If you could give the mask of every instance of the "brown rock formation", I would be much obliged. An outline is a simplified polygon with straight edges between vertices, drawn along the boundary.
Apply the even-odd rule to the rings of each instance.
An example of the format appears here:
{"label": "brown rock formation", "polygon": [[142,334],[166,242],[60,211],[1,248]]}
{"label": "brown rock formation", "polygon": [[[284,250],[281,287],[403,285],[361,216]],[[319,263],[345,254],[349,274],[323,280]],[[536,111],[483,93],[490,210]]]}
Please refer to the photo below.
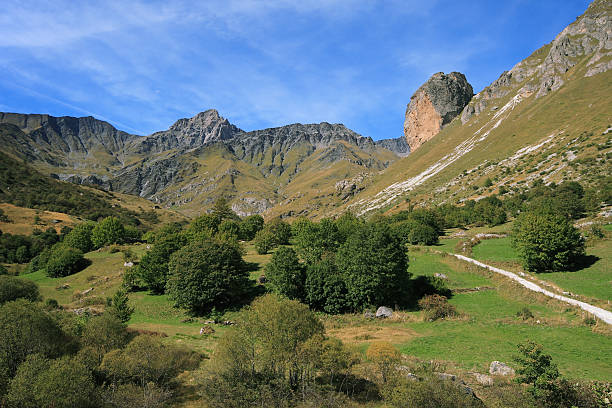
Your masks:
{"label": "brown rock formation", "polygon": [[454,72],[447,75],[441,72],[435,74],[416,91],[407,107],[404,125],[404,134],[410,147],[410,151],[414,151],[424,143],[432,138],[447,124],[460,113],[473,97],[473,89],[462,73]]}

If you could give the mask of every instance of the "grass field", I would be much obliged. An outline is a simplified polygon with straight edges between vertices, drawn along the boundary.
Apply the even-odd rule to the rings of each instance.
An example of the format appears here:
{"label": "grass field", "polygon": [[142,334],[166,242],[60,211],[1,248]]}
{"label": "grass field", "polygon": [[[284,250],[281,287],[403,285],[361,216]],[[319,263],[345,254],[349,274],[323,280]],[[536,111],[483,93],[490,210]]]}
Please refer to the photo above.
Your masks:
{"label": "grass field", "polygon": [[[533,274],[537,279],[553,283],[563,290],[605,302],[612,300],[612,253],[610,237],[598,240],[587,246],[586,251],[589,263],[588,267],[575,271],[569,271]],[[472,257],[483,262],[503,262],[517,264],[512,266],[520,269],[518,256],[511,244],[510,238],[500,238],[484,240],[472,249]]]}
{"label": "grass field", "polygon": [[478,260],[504,262],[519,262],[519,258],[518,255],[511,244],[511,238],[507,237],[503,238],[487,239],[482,241],[477,245],[473,247],[472,252],[473,258]]}
{"label": "grass field", "polygon": [[[460,370],[486,371],[489,363],[496,359],[511,364],[518,343],[531,339],[543,344],[546,351],[552,355],[563,373],[571,377],[605,380],[612,377],[612,337],[606,328],[586,326],[580,312],[512,285],[502,278],[459,261],[446,255],[419,248],[409,250],[409,270],[414,276],[441,273],[447,276],[447,286],[452,289],[488,287],[493,289],[470,293],[456,293],[450,301],[462,315],[456,319],[424,323],[420,311],[398,312],[396,318],[384,321],[364,319],[361,315],[321,316],[331,334],[365,351],[371,342],[385,339],[396,345],[405,354],[422,359],[434,359]],[[39,283],[44,298],[54,298],[67,307],[74,308],[87,306],[103,308],[102,302],[118,289],[124,269],[121,252],[111,253],[106,249],[85,255],[92,263],[88,268],[72,276],[55,279],[47,277],[40,272],[24,276]],[[199,332],[206,318],[191,318],[182,311],[173,307],[167,296],[156,296],[143,292],[130,293],[130,302],[136,309],[129,323],[130,328],[165,333],[167,341],[177,343],[208,354],[212,351],[219,336],[227,327],[214,324],[215,334],[200,337]],[[245,260],[258,267],[250,273],[253,278],[259,276],[272,255],[257,255],[252,244],[246,244]],[[525,307],[529,308],[535,317],[527,320],[517,317],[517,312]],[[146,245],[138,245],[133,248],[139,254],[144,253]],[[78,293],[93,287],[93,291],[80,299]],[[231,320],[234,312],[226,312],[223,320]],[[67,284],[70,289],[57,289]]]}

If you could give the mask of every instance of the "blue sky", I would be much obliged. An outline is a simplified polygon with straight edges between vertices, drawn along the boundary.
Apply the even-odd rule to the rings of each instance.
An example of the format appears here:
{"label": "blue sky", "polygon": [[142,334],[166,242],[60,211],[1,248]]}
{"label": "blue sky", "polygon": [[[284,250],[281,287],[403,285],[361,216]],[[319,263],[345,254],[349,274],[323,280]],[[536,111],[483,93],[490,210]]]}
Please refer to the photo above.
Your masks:
{"label": "blue sky", "polygon": [[146,134],[167,128],[176,120],[213,107],[241,129],[250,130],[289,124],[322,122],[342,123],[361,134],[377,139],[402,136],[405,107],[414,91],[434,72],[462,71],[477,92],[530,53],[551,40],[588,7],[588,0],[474,0],[468,1],[402,0],[284,0],[124,1],[4,0],[0,17],[0,111],[79,116],[93,115],[131,133]]}

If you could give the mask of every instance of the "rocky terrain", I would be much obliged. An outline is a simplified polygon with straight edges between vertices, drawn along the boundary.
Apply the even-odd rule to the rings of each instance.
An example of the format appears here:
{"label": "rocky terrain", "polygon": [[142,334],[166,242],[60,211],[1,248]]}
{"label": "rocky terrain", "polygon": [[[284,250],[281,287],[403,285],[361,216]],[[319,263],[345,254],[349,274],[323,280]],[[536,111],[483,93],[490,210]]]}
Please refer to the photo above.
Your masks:
{"label": "rocky terrain", "polygon": [[[603,0],[595,0],[588,9],[549,43],[534,52],[473,97],[461,112],[460,117],[439,129],[444,120],[436,109],[426,82],[413,96],[407,110],[407,135],[411,150],[410,156],[391,165],[383,175],[379,175],[346,206],[357,213],[387,210],[397,211],[408,206],[429,203],[462,202],[468,199],[480,199],[491,194],[514,194],[538,178],[547,183],[575,180],[594,185],[612,173],[610,156],[612,152],[612,88],[612,2]],[[436,74],[435,84],[442,80],[442,74]]]}
{"label": "rocky terrain", "polygon": [[446,75],[442,71],[431,76],[412,96],[406,110],[404,126],[404,134],[412,152],[432,138],[446,125],[460,113],[473,97],[473,90],[463,74],[455,72]]}
{"label": "rocky terrain", "polygon": [[[0,113],[0,137],[8,153],[32,163],[40,170],[57,178],[80,184],[92,184],[106,189],[145,197],[168,207],[191,207],[191,211],[199,211],[223,195],[232,200],[239,213],[263,212],[279,201],[308,198],[313,191],[332,200],[338,200],[334,193],[336,181],[356,174],[378,172],[410,152],[403,138],[374,141],[358,134],[340,124],[296,124],[280,127],[246,132],[233,125],[215,110],[207,110],[191,118],[180,119],[167,130],[144,136],[129,134],[118,130],[108,123],[90,117],[80,118]],[[299,187],[292,190],[289,185],[297,178]],[[308,180],[314,180],[315,185],[308,184]]]}

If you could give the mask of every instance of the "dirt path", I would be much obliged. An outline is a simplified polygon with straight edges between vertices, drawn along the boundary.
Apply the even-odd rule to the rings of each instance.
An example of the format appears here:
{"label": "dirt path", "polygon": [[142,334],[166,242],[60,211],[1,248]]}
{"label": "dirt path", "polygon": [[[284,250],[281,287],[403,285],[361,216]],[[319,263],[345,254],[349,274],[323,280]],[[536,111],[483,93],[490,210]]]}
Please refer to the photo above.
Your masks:
{"label": "dirt path", "polygon": [[474,264],[505,276],[515,281],[530,290],[541,293],[549,297],[554,298],[569,304],[577,306],[595,316],[608,324],[612,325],[612,312],[606,310],[581,301],[557,294],[547,290],[530,281],[523,278],[514,273],[488,265],[468,257],[456,254],[449,254],[461,260]]}

